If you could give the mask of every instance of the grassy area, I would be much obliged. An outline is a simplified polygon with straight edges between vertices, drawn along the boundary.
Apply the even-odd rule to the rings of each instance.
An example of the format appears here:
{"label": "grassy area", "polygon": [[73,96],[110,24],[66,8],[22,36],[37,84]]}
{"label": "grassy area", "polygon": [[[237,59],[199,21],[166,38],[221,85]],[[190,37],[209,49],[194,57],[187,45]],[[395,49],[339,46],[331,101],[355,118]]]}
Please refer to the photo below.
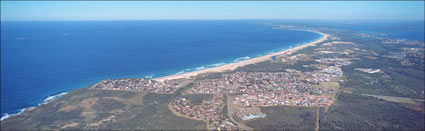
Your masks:
{"label": "grassy area", "polygon": [[266,118],[251,120],[246,121],[246,125],[255,129],[260,130],[314,130],[315,128],[315,112],[316,108],[312,107],[305,107],[285,106],[277,106],[273,107],[261,107],[261,112],[265,113],[267,116]]}
{"label": "grassy area", "polygon": [[191,104],[197,105],[201,105],[203,102],[204,101],[211,99],[214,97],[213,94],[187,94],[182,96],[191,102]]}
{"label": "grassy area", "polygon": [[384,100],[392,102],[401,103],[408,104],[417,105],[421,105],[423,103],[423,99],[415,99],[400,97],[384,96],[372,95],[366,94],[362,94],[365,96],[369,96]]}
{"label": "grassy area", "polygon": [[338,103],[334,106],[329,109],[327,113],[320,113],[325,115],[321,116],[320,123],[321,130],[338,130],[342,129],[349,130],[414,130],[424,130],[424,116],[423,112],[418,111],[410,109],[401,104],[393,103],[382,100],[376,99],[372,97],[368,97],[354,94],[341,93],[338,98]]}
{"label": "grassy area", "polygon": [[263,61],[265,62],[260,62],[258,63],[237,68],[236,71],[245,72],[285,72],[285,69],[295,69],[301,71],[307,72],[317,70],[317,68],[311,67],[303,67],[302,65],[318,64],[314,61],[299,61],[293,64],[292,64],[288,62],[281,62]]}
{"label": "grassy area", "polygon": [[325,93],[327,94],[323,94],[326,95],[330,96],[335,97],[336,94],[340,87],[339,83],[337,82],[320,82],[320,84],[319,85],[311,84],[309,85],[314,88],[319,88],[334,89],[335,91],[335,93],[329,94]]}
{"label": "grassy area", "polygon": [[86,89],[80,89],[70,92],[70,93],[55,101],[45,105],[43,105],[33,110],[22,113],[22,115],[16,116],[1,122],[1,129],[73,129],[90,129],[109,130],[118,129],[167,130],[183,130],[206,129],[205,123],[201,121],[192,120],[176,116],[169,111],[167,106],[169,102],[175,95],[169,94],[151,94],[121,91],[94,90]]}
{"label": "grassy area", "polygon": [[368,74],[369,73],[360,72],[353,69],[357,68],[362,66],[350,65],[348,66],[342,67],[343,70],[346,77],[345,81],[342,86],[345,88],[350,88],[350,89],[353,93],[360,94],[366,94],[383,95],[387,96],[408,97],[413,97],[417,94],[411,91],[404,85],[398,82],[393,80],[391,76],[389,77],[382,73]]}

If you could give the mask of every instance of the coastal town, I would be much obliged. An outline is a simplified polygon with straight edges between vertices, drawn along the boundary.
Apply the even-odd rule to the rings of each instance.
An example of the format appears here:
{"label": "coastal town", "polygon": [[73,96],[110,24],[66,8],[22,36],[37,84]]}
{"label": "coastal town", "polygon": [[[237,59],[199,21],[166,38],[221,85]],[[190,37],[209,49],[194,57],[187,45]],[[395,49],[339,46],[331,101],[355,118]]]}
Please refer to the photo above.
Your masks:
{"label": "coastal town", "polygon": [[[195,83],[183,92],[183,96],[175,98],[169,105],[169,109],[178,116],[196,120],[201,120],[206,122],[209,129],[213,130],[224,129],[239,129],[240,123],[234,119],[241,121],[267,117],[267,115],[261,112],[260,107],[282,106],[321,107],[328,107],[335,103],[335,97],[339,90],[339,84],[343,81],[344,73],[341,68],[348,65],[353,64],[352,60],[357,60],[354,56],[350,55],[353,50],[349,49],[337,49],[333,46],[338,44],[347,45],[351,45],[354,43],[342,41],[329,41],[322,44],[315,53],[318,56],[333,53],[341,54],[348,57],[322,57],[318,59],[313,59],[315,63],[302,65],[303,68],[311,68],[315,70],[305,71],[288,68],[280,72],[235,72],[223,73],[219,78],[195,80],[184,78],[161,81],[141,78],[131,79],[104,80],[90,88],[96,89],[113,90],[122,90],[163,94],[169,94],[188,85],[190,83]],[[294,52],[283,54],[273,56],[273,62],[295,64],[299,61],[307,60],[311,60],[314,54],[290,54]],[[185,95],[212,95],[213,97],[194,104],[189,100],[185,98]],[[380,70],[357,69],[355,70],[374,73]],[[227,114],[223,112],[232,111]],[[331,37],[336,40],[339,38]]]}
{"label": "coastal town", "polygon": [[[354,42],[342,41],[340,37],[333,36],[327,38],[309,46],[316,46],[313,53],[308,54],[304,53],[295,53],[295,51],[289,51],[271,56],[262,60],[271,60],[272,63],[282,63],[292,65],[305,61],[312,61],[301,65],[297,68],[286,68],[280,71],[234,71],[221,73],[218,77],[196,80],[189,77],[191,73],[183,74],[179,76],[170,76],[168,80],[163,78],[157,79],[143,79],[145,78],[134,79],[104,80],[93,86],[92,89],[119,90],[165,94],[170,94],[189,85],[189,83],[193,83],[191,86],[183,91],[183,95],[174,99],[168,104],[169,110],[178,116],[190,119],[204,121],[207,125],[207,129],[212,130],[232,130],[241,129],[246,130],[250,128],[243,125],[244,121],[266,118],[268,115],[261,111],[261,107],[285,106],[306,107],[323,107],[328,108],[336,103],[336,97],[340,89],[340,84],[344,82],[345,77],[342,67],[351,65],[355,61],[362,60],[357,56],[362,55],[368,59],[376,60],[379,55],[375,52],[370,50],[359,49]],[[394,55],[384,57],[396,59],[403,65],[412,65],[416,64],[408,61],[407,56],[423,57],[420,48],[403,48],[403,52],[389,53]],[[382,69],[362,68],[355,68],[354,71],[362,72],[371,74],[380,73]],[[206,95],[213,96],[201,100],[201,102],[195,102],[188,98],[187,95]],[[414,44],[418,43],[399,40],[384,40],[384,44],[397,44],[401,43]],[[359,35],[362,37],[371,37],[367,35]]]}
{"label": "coastal town", "polygon": [[[384,44],[395,46],[399,45],[418,46],[420,47],[415,48],[407,48],[405,47],[400,49],[403,51],[399,52],[390,52],[388,56],[387,54],[385,57],[394,59],[398,61],[403,65],[412,66],[416,66],[423,67],[425,62],[425,59],[423,59],[425,56],[424,54],[425,50],[424,44],[420,42],[414,41],[410,41],[403,39],[398,39],[394,40],[390,39],[384,39]],[[413,59],[412,61],[412,58],[420,58],[418,59]]]}
{"label": "coastal town", "polygon": [[189,81],[181,79],[168,80],[163,82],[160,82],[153,80],[142,78],[133,78],[129,79],[112,79],[104,80],[96,84],[89,88],[108,90],[120,90],[138,92],[147,92],[151,93],[168,94],[172,93],[178,89],[183,87],[189,83]]}
{"label": "coastal town", "polygon": [[171,109],[169,109],[176,113],[178,116],[182,116],[190,119],[201,120],[205,121],[207,124],[207,128],[210,130],[221,130],[225,129],[230,130],[237,130],[239,129],[237,125],[229,120],[229,118],[224,112],[225,109],[224,106],[226,103],[223,98],[225,96],[222,94],[215,94],[213,98],[208,100],[204,100],[202,104],[200,105],[195,105],[191,103],[190,102],[190,101],[183,97],[178,98],[174,100],[174,101],[170,103]]}

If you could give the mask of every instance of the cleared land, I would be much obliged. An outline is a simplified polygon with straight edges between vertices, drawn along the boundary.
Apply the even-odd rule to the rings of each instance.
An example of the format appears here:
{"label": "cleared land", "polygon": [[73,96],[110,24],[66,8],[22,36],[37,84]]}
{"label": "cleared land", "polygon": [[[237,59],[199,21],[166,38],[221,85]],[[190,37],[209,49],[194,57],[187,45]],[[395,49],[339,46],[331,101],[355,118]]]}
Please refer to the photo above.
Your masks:
{"label": "cleared land", "polygon": [[261,107],[261,112],[266,113],[267,117],[263,119],[259,119],[251,120],[246,121],[246,125],[255,129],[260,130],[314,130],[316,126],[315,127],[316,118],[315,113],[316,115],[316,108],[314,107],[305,107],[285,106],[278,106],[274,107]]}

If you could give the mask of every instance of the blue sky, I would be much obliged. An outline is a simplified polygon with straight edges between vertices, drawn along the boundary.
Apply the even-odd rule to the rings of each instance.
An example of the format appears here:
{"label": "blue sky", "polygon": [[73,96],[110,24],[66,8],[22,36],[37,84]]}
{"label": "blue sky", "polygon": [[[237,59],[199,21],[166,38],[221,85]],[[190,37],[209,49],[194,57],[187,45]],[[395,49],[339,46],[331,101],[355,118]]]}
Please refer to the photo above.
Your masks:
{"label": "blue sky", "polygon": [[307,1],[296,2],[290,1],[267,1],[263,2],[235,1],[231,2],[217,1],[200,2],[186,1],[174,1],[176,2],[166,1],[155,2],[149,1],[128,1],[124,2],[108,1],[92,1],[88,2],[80,1],[46,1],[42,2],[32,1],[1,1],[1,21],[20,21],[43,20],[141,20],[184,19],[307,19],[330,20],[424,20],[424,1],[409,1],[405,2],[399,1],[376,2],[368,1],[341,1],[331,2],[319,1],[315,2]]}

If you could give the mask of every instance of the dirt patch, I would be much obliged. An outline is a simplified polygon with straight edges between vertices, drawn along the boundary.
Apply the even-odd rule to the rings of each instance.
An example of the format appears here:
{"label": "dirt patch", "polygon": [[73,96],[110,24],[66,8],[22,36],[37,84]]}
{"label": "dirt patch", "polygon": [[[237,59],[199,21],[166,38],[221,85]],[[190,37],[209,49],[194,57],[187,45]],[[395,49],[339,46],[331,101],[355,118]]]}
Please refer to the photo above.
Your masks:
{"label": "dirt patch", "polygon": [[88,109],[89,109],[97,102],[98,98],[92,97],[93,98],[88,98],[83,100],[80,105],[80,106],[85,108]]}
{"label": "dirt patch", "polygon": [[116,120],[114,120],[115,116],[113,115],[111,116],[109,116],[109,117],[94,123],[89,124],[89,126],[98,126],[104,123],[105,122],[111,121],[112,122]]}
{"label": "dirt patch", "polygon": [[68,112],[77,108],[79,108],[77,106],[67,105],[69,106],[62,107],[62,108],[57,111],[59,112],[63,112],[61,111]]}
{"label": "dirt patch", "polygon": [[70,123],[65,125],[60,128],[62,129],[75,127],[79,125],[80,124],[76,122],[72,122]]}

